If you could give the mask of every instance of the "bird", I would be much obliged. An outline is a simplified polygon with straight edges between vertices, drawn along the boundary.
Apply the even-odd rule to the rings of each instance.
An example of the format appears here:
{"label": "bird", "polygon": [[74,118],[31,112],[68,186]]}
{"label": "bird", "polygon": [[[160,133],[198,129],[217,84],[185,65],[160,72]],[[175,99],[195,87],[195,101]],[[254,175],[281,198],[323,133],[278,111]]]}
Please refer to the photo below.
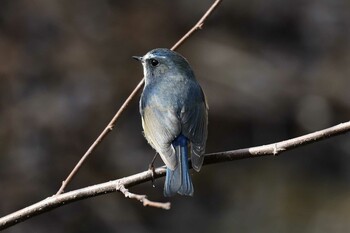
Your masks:
{"label": "bird", "polygon": [[194,190],[193,185],[189,171],[189,166],[188,159],[190,154],[192,166],[195,171],[199,172],[203,163],[208,131],[208,107],[205,95],[201,87],[195,77],[194,73],[187,60],[180,54],[167,48],[157,48],[150,51],[143,56],[134,56],[132,57],[142,63],[145,83],[139,104],[139,108],[141,117],[144,137],[160,156],[166,166],[166,176],[164,186],[164,196],[169,197],[173,196],[177,194],[189,196],[193,196]]}

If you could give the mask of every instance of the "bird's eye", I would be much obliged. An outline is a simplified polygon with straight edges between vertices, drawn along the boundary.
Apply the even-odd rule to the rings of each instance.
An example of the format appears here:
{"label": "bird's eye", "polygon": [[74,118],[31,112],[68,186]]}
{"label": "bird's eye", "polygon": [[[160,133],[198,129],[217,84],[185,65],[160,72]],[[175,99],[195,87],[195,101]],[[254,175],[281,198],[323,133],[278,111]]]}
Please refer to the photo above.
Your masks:
{"label": "bird's eye", "polygon": [[155,67],[156,66],[160,63],[155,59],[151,59],[150,61],[151,65]]}

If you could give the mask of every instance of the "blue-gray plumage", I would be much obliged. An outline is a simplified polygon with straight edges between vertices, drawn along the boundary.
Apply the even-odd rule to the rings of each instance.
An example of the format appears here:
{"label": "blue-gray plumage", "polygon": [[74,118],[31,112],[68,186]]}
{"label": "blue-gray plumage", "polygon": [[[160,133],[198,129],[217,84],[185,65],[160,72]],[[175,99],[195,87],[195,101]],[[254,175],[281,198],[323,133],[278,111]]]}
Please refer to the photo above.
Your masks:
{"label": "blue-gray plumage", "polygon": [[164,196],[171,196],[177,193],[192,196],[194,191],[188,166],[188,150],[191,149],[191,157],[192,167],[199,172],[203,162],[207,135],[208,109],[203,91],[196,80],[193,72],[189,64],[185,58],[179,54],[168,49],[161,48],[152,50],[142,57],[133,57],[142,62],[145,80],[145,86],[140,101],[140,111],[145,137],[149,143],[160,155],[166,165],[167,169],[164,191]]}

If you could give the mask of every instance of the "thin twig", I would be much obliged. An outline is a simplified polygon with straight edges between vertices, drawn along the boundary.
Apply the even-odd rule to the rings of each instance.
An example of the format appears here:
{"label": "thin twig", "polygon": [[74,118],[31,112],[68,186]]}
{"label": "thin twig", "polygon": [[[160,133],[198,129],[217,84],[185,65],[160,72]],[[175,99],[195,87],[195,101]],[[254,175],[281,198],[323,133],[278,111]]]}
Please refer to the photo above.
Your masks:
{"label": "thin twig", "polygon": [[160,202],[150,201],[147,197],[146,195],[142,195],[133,193],[126,189],[123,183],[121,182],[117,182],[116,189],[118,191],[122,193],[126,198],[135,199],[141,202],[145,206],[147,206],[169,210],[171,206],[171,203],[169,202],[164,202],[166,203]]}
{"label": "thin twig", "polygon": [[216,0],[203,16],[195,25],[195,26],[190,29],[175,45],[171,48],[171,50],[175,50],[187,39],[196,31],[203,28],[204,23],[205,21],[208,17],[219,5],[222,1],[223,0]]}
{"label": "thin twig", "polygon": [[[5,229],[20,222],[24,221],[37,215],[59,207],[75,201],[108,193],[115,192],[117,186],[121,181],[125,188],[129,188],[139,184],[147,182],[153,179],[152,172],[148,170],[143,172],[126,177],[117,180],[104,183],[53,196],[20,210],[0,218],[0,230]],[[287,140],[267,145],[260,146],[230,151],[207,154],[205,157],[204,165],[212,164],[216,163],[271,155],[274,156],[283,152],[302,146],[342,134],[346,133],[350,131],[350,121],[322,130],[302,136]],[[165,166],[155,169],[154,174],[154,179],[164,176],[166,172]]]}
{"label": "thin twig", "polygon": [[65,188],[72,179],[76,174],[84,162],[87,158],[96,148],[100,143],[107,135],[108,133],[112,131],[117,121],[121,114],[126,108],[142,86],[144,82],[144,79],[142,79],[137,86],[123,104],[109,123],[106,127],[94,142],[85,153],[68,176],[62,183],[61,187],[60,188],[56,194],[60,194],[63,193]]}
{"label": "thin twig", "polygon": [[[56,194],[60,194],[63,193],[66,187],[77,173],[84,162],[88,157],[96,148],[101,142],[113,129],[117,121],[122,113],[144,84],[144,78],[143,78],[129,96],[106,127],[102,132],[85,153],[78,162],[65,180],[63,181],[61,186]],[[199,29],[201,29],[205,21],[222,0],[216,0],[194,27],[179,40],[171,49],[172,50],[176,49],[196,31]]]}

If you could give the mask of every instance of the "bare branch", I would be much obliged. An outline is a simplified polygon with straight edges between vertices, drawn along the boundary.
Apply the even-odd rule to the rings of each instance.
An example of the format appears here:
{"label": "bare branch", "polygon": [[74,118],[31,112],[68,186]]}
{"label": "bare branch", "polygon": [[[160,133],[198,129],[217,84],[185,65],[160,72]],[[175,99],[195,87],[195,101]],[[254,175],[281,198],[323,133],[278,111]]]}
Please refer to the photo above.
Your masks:
{"label": "bare branch", "polygon": [[[122,113],[144,84],[144,77],[132,92],[106,127],[102,132],[85,153],[70,173],[67,178],[63,181],[61,186],[57,193],[58,194],[63,193],[66,187],[77,173],[84,162],[88,157],[96,148],[101,142],[113,129],[117,121]],[[194,27],[179,40],[170,50],[174,50],[177,48],[195,32],[203,26],[205,21],[209,16],[216,8],[222,0],[216,0]]]}
{"label": "bare branch", "polygon": [[[37,215],[72,202],[108,193],[115,192],[116,188],[127,196],[129,191],[122,191],[120,187],[126,189],[141,183],[144,183],[153,179],[152,175],[153,173],[151,170],[140,173],[116,180],[80,189],[62,194],[52,196],[32,205],[4,217],[0,218],[0,230],[5,229],[20,222],[24,221]],[[207,154],[205,157],[204,165],[212,164],[222,162],[257,157],[272,155],[274,156],[281,153],[295,148],[301,146],[346,133],[350,131],[350,121],[322,130],[302,136],[287,140],[267,145],[260,146],[236,150]],[[154,174],[154,179],[164,176],[166,172],[165,167],[161,167],[154,170]]]}
{"label": "bare branch", "polygon": [[150,201],[147,197],[146,195],[143,195],[132,193],[127,189],[125,187],[121,182],[117,182],[116,190],[119,191],[124,194],[125,197],[128,198],[135,199],[143,203],[144,206],[147,206],[169,210],[171,206],[171,203],[169,202],[164,203],[160,202]]}
{"label": "bare branch", "polygon": [[205,21],[208,17],[219,5],[222,1],[223,0],[216,0],[213,4],[207,11],[200,20],[196,23],[194,27],[193,27],[177,42],[171,49],[171,50],[175,50],[180,46],[182,45],[184,41],[188,39],[194,32],[200,29],[202,29]]}
{"label": "bare branch", "polygon": [[61,187],[60,188],[56,194],[60,194],[64,192],[64,190],[68,184],[72,179],[78,171],[84,162],[88,157],[96,148],[100,143],[107,135],[108,133],[112,131],[117,121],[122,113],[126,108],[137,93],[144,83],[144,79],[142,79],[137,86],[123,104],[117,112],[110,122],[94,142],[85,153],[68,176],[62,183]]}
{"label": "bare branch", "polygon": [[237,150],[221,152],[209,154],[206,155],[204,163],[207,164],[236,160],[255,157],[267,156],[271,155],[275,156],[280,154],[283,152],[302,146],[335,136],[346,133],[350,131],[350,121],[325,129],[318,131],[298,137],[287,140],[274,143],[266,145]]}

